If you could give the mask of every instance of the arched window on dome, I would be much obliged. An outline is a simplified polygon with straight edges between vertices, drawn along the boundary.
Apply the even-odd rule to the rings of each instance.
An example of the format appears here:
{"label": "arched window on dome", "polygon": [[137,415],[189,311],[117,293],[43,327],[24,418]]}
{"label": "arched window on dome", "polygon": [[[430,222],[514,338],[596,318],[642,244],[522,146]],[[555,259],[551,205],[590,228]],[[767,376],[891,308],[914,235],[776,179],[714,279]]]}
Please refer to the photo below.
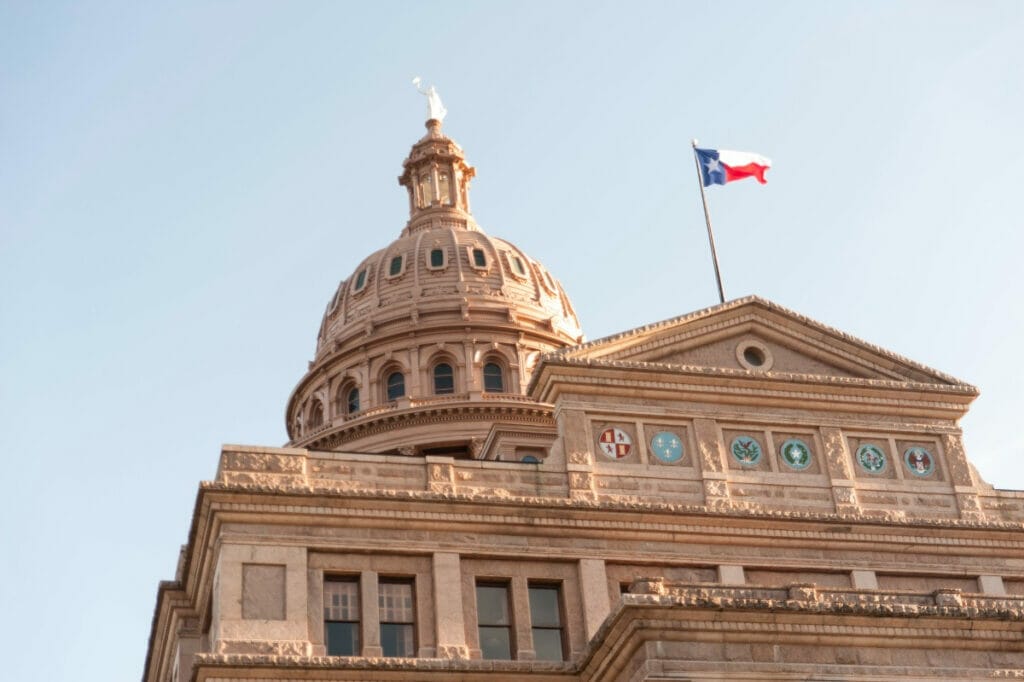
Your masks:
{"label": "arched window on dome", "polygon": [[339,387],[335,400],[335,413],[347,417],[358,412],[360,408],[360,393],[358,388],[352,380],[347,380]]}
{"label": "arched window on dome", "polygon": [[432,373],[433,385],[433,392],[437,395],[453,394],[455,392],[454,383],[454,371],[452,365],[446,362],[441,362],[434,366]]}
{"label": "arched window on dome", "polygon": [[308,424],[311,431],[323,426],[324,422],[324,410],[322,402],[315,399],[310,410]]}
{"label": "arched window on dome", "polygon": [[490,393],[500,393],[506,391],[506,384],[504,368],[496,362],[492,360],[485,363],[483,369],[483,383],[484,391]]}
{"label": "arched window on dome", "polygon": [[405,385],[403,372],[395,371],[388,374],[386,380],[386,399],[388,402],[397,400],[405,395]]}

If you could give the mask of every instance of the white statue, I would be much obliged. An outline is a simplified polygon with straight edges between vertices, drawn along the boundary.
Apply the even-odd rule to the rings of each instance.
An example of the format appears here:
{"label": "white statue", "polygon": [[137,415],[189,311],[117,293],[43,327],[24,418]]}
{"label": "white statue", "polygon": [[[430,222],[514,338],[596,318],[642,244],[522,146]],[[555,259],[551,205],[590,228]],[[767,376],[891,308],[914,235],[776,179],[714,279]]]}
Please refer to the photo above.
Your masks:
{"label": "white statue", "polygon": [[417,76],[412,81],[419,92],[427,97],[428,101],[428,120],[435,119],[442,122],[446,115],[447,111],[442,103],[440,96],[433,85],[425,90],[420,86],[421,82],[421,78]]}

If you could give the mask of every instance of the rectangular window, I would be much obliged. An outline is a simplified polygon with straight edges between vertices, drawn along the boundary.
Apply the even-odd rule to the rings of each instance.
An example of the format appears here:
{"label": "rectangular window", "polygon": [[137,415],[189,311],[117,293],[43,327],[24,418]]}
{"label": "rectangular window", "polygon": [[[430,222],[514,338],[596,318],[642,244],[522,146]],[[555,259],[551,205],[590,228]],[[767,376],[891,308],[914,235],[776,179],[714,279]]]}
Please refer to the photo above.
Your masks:
{"label": "rectangular window", "polygon": [[475,247],[472,251],[473,263],[475,267],[481,268],[485,268],[487,264],[486,256],[483,250]]}
{"label": "rectangular window", "polygon": [[415,643],[415,606],[413,581],[409,579],[380,580],[379,587],[380,636],[383,657],[412,657],[416,656]]}
{"label": "rectangular window", "polygon": [[479,642],[483,659],[496,660],[511,660],[513,648],[508,584],[492,583],[477,583],[476,590]]}
{"label": "rectangular window", "polygon": [[361,654],[360,641],[360,593],[358,578],[332,578],[324,581],[324,612],[326,649],[329,656],[357,656]]}
{"label": "rectangular window", "polygon": [[438,248],[430,250],[430,266],[433,268],[439,268],[444,266],[445,259],[443,250]]}
{"label": "rectangular window", "polygon": [[545,584],[529,584],[529,598],[532,633],[537,660],[561,661],[565,659],[564,650],[564,631],[562,625],[560,588],[556,585]]}

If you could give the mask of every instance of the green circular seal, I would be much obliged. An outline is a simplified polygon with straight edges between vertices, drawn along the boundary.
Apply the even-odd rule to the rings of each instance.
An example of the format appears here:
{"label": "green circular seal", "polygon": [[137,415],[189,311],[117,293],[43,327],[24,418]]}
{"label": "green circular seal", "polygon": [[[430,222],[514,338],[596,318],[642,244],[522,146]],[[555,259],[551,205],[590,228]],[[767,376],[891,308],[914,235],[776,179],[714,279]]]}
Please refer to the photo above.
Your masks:
{"label": "green circular seal", "polygon": [[873,474],[881,472],[886,467],[886,455],[878,446],[869,443],[865,443],[858,448],[856,452],[856,459],[860,466],[866,471]]}
{"label": "green circular seal", "polygon": [[811,452],[809,446],[803,441],[796,438],[785,440],[780,448],[780,454],[783,461],[786,465],[793,469],[800,470],[807,468],[811,462]]}
{"label": "green circular seal", "polygon": [[754,438],[747,436],[739,436],[733,439],[730,448],[731,453],[736,460],[743,466],[754,466],[759,462],[762,456],[762,450],[760,445]]}

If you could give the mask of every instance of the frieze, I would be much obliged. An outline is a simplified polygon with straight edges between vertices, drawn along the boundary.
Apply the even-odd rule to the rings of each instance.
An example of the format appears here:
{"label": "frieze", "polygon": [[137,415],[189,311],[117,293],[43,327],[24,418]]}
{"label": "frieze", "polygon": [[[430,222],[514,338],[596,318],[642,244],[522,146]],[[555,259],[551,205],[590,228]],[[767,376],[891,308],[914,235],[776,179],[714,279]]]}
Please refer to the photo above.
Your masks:
{"label": "frieze", "polygon": [[[987,597],[963,594],[960,590],[940,589],[929,595],[896,592],[823,590],[812,584],[795,584],[780,588],[737,588],[671,584],[659,579],[645,579],[633,583],[626,598],[627,602],[685,607],[746,610],[801,611],[822,614],[833,613],[845,615],[894,616],[917,618],[924,616],[977,619],[1024,620],[1024,597]],[[994,636],[1014,634],[993,632]]]}
{"label": "frieze", "polygon": [[230,451],[224,451],[223,456],[222,468],[237,471],[246,471],[276,473],[286,473],[303,474],[306,457],[299,455],[285,455],[265,453]]}

